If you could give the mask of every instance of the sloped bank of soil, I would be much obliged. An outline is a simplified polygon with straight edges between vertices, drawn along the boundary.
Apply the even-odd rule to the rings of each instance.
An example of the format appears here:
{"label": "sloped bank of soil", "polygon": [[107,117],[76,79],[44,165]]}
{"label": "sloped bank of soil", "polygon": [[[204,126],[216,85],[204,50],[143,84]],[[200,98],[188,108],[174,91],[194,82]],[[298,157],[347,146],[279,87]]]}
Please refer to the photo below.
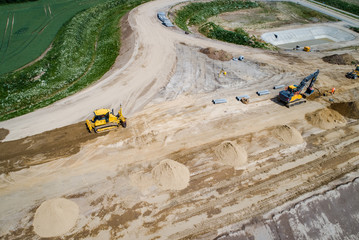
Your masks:
{"label": "sloped bank of soil", "polygon": [[359,119],[359,101],[355,101],[353,102],[347,102],[335,103],[331,104],[330,108],[338,112],[342,115],[346,117],[355,119]]}
{"label": "sloped bank of soil", "polygon": [[[0,143],[0,174],[20,170],[31,166],[40,164],[48,161],[51,159],[73,155],[79,151],[82,144],[99,136],[102,136],[108,133],[95,134],[88,132],[84,122],[79,122],[81,123],[74,124],[61,128],[56,129],[32,136],[17,140]],[[40,156],[43,156],[40,160]]]}
{"label": "sloped bank of soil", "polygon": [[323,61],[331,64],[344,65],[348,65],[355,64],[359,63],[353,56],[347,53],[343,54],[339,54],[341,55],[336,54],[328,56],[323,57],[322,59]]}
{"label": "sloped bank of soil", "polygon": [[5,140],[5,137],[9,134],[9,130],[2,128],[0,128],[0,143],[4,138]]}

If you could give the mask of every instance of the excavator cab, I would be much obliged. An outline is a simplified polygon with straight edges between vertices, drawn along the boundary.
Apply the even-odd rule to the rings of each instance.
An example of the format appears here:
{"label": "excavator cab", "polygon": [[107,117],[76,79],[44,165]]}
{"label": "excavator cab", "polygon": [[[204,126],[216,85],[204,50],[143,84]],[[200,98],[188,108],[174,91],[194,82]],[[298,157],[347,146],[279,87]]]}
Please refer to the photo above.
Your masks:
{"label": "excavator cab", "polygon": [[297,91],[298,86],[296,85],[292,85],[288,86],[287,90],[292,93],[296,93]]}

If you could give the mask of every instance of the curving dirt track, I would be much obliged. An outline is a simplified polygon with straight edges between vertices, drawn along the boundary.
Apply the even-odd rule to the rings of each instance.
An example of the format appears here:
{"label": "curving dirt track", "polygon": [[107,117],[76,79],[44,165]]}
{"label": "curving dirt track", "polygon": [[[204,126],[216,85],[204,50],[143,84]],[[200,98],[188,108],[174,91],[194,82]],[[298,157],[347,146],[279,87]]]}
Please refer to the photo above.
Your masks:
{"label": "curving dirt track", "polygon": [[[157,22],[156,11],[167,8],[182,1],[163,0],[154,2],[147,3],[132,11],[128,20],[134,31],[135,44],[129,60],[125,65],[119,68],[113,68],[98,82],[92,86],[76,94],[47,107],[25,115],[0,123],[0,128],[7,128],[10,132],[5,141],[13,140],[37,134],[42,132],[76,123],[89,117],[94,109],[104,107],[118,109],[121,103],[128,116],[143,108],[170,79],[175,70],[176,62],[176,44],[181,42],[190,45],[205,47],[212,47],[230,52],[234,55],[248,55],[252,60],[270,64],[274,62],[287,68],[287,63],[278,62],[278,56],[265,54],[262,50],[253,49],[185,35],[181,32],[167,29]],[[305,74],[303,70],[298,72]]]}
{"label": "curving dirt track", "polygon": [[[77,94],[46,108],[13,120],[0,123],[0,169],[0,237],[6,239],[40,239],[33,230],[33,219],[36,210],[45,200],[64,197],[73,201],[79,206],[80,213],[75,226],[60,239],[215,239],[250,239],[254,236],[267,239],[280,239],[291,235],[293,239],[309,236],[315,239],[326,239],[329,233],[341,238],[357,238],[359,196],[358,192],[359,140],[359,120],[343,112],[346,123],[337,124],[338,118],[330,118],[332,128],[326,129],[313,126],[306,120],[308,115],[326,108],[336,109],[338,102],[359,102],[359,82],[344,77],[350,66],[333,65],[322,61],[322,57],[334,53],[271,52],[223,43],[185,34],[176,29],[167,29],[156,19],[156,12],[166,10],[178,1],[161,0],[144,4],[128,14],[128,21],[134,32],[122,21],[124,41],[120,57],[113,68],[100,82]],[[321,72],[316,85],[322,92],[336,86],[337,94],[323,97],[316,94],[304,104],[288,109],[275,100],[279,90],[272,90],[274,84],[292,84],[319,68]],[[82,122],[95,107],[118,107],[121,102],[124,106],[124,110],[129,122],[128,127],[96,136],[87,133]],[[190,173],[189,186],[182,190],[163,190],[154,184],[151,172],[163,159],[172,159],[186,166]],[[229,141],[247,154],[246,164],[236,168],[219,158],[216,149]],[[328,198],[335,203],[333,195],[338,199],[341,209],[351,209],[335,213],[340,217],[334,218],[321,202],[321,212],[303,215],[292,209],[313,207],[311,202]],[[245,62],[223,62],[211,59],[198,51],[206,46],[229,52],[235,56],[244,54]],[[280,129],[286,124],[304,139],[299,141],[287,141],[294,136],[281,135]],[[250,104],[246,105],[234,99],[238,94],[250,94]],[[308,228],[296,229],[285,219],[295,219]],[[211,99],[226,97],[228,104],[212,105]],[[262,89],[271,89],[270,95],[259,97],[253,93]],[[217,75],[221,68],[229,69],[226,79]],[[335,227],[311,233],[310,229],[322,228],[329,225]],[[358,59],[359,51],[345,50]],[[350,205],[343,204],[350,195]],[[231,160],[237,156],[232,154],[227,156]],[[346,224],[349,217],[352,224]]]}

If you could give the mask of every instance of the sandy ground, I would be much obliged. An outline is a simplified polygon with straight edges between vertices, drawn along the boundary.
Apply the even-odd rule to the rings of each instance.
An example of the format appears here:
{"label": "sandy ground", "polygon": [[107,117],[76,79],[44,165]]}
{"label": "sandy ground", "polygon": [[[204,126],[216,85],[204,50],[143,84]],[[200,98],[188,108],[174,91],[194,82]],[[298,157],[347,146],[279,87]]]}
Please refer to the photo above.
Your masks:
{"label": "sandy ground", "polygon": [[[325,52],[271,52],[223,43],[185,34],[176,29],[168,29],[160,24],[155,15],[157,11],[166,10],[177,1],[162,0],[144,4],[131,12],[128,17],[132,32],[126,22],[122,21],[125,39],[122,56],[111,71],[101,81],[90,88],[46,108],[13,120],[0,123],[0,164],[0,237],[6,239],[40,239],[33,227],[35,212],[44,201],[56,198],[66,198],[79,205],[79,216],[74,227],[58,239],[207,239],[240,237],[247,240],[254,236],[270,236],[266,239],[292,238],[337,236],[341,238],[357,238],[359,219],[357,210],[359,151],[359,123],[351,104],[345,102],[359,102],[359,81],[344,78],[345,73],[353,68],[349,65],[335,65],[324,62],[321,57],[334,54],[350,53],[355,59],[359,59],[359,51],[350,49]],[[316,69],[321,69],[316,86],[322,93],[336,86],[336,95],[320,96],[317,90],[306,103],[288,109],[276,101],[279,90],[272,89],[275,84],[297,84]],[[87,133],[83,121],[102,102],[101,107],[118,107],[122,102],[129,127],[98,135]],[[153,170],[166,158],[181,163],[181,172],[189,173],[189,183],[180,184],[180,190],[165,189],[156,183]],[[246,57],[244,62],[212,60],[198,50],[205,47],[211,47]],[[327,129],[314,117],[338,107],[340,102],[345,110],[337,114],[326,114],[325,118],[332,126]],[[236,100],[234,96],[250,94],[250,103],[246,105]],[[213,106],[211,99],[226,98],[229,103]],[[35,121],[36,113],[50,121],[38,125]],[[269,89],[271,94],[259,97],[254,92]],[[239,165],[230,165],[238,159],[239,152],[243,155]],[[217,75],[222,68],[228,72],[227,77]],[[325,228],[327,232],[313,233],[314,229]],[[331,210],[336,205],[341,206],[337,209],[336,218]],[[346,215],[350,211],[350,224],[346,224]],[[223,148],[224,143],[229,143],[232,148]],[[101,90],[103,95],[90,95]]]}

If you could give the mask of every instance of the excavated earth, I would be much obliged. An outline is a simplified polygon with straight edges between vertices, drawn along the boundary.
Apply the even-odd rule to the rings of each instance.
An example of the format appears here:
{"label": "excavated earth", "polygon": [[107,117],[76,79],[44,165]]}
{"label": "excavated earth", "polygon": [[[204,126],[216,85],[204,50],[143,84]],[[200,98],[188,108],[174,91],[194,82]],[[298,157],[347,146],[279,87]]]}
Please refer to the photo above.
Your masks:
{"label": "excavated earth", "polygon": [[[83,119],[78,123],[23,137],[19,132],[11,134],[3,122],[0,129],[0,239],[43,239],[39,236],[53,236],[57,239],[293,239],[357,239],[359,222],[359,169],[359,124],[358,117],[359,81],[345,78],[345,73],[351,70],[352,66],[332,64],[322,61],[323,56],[347,53],[358,61],[359,52],[352,49],[313,53],[272,51],[249,48],[186,35],[177,29],[167,29],[158,22],[155,12],[172,6],[174,1],[163,0],[146,3],[128,14],[129,21],[122,21],[122,29],[126,31],[121,55],[113,68],[106,76],[116,76],[112,87],[123,80],[116,71],[128,62],[139,67],[140,77],[132,80],[135,86],[141,86],[142,77],[153,74],[152,63],[162,63],[161,53],[166,57],[166,68],[138,91],[133,90],[130,82],[125,82],[132,92],[123,107],[128,121],[127,127],[101,134],[88,133]],[[289,108],[278,102],[279,89],[275,90],[272,86],[296,84],[319,68],[320,73],[315,86],[318,91],[305,103]],[[46,229],[46,218],[34,221],[35,216],[43,203],[56,202],[51,199],[71,200],[71,207],[59,210],[60,206],[50,206],[50,216],[59,217],[57,223],[65,225],[50,229]],[[141,25],[152,32],[166,34],[171,43],[163,43],[163,53],[151,52],[153,45],[140,42],[152,35],[140,36]],[[244,61],[221,61],[227,52],[229,56],[245,56]],[[238,102],[235,96],[249,94],[249,105]],[[213,105],[211,100],[225,97],[228,103]],[[329,91],[333,86],[337,89],[335,94],[325,96],[317,93]],[[270,90],[268,95],[256,96],[256,90]],[[106,85],[97,89],[105,95],[110,88]],[[199,50],[208,48],[211,58]],[[219,74],[222,69],[228,72],[226,76]],[[67,218],[72,223],[65,226]]]}

